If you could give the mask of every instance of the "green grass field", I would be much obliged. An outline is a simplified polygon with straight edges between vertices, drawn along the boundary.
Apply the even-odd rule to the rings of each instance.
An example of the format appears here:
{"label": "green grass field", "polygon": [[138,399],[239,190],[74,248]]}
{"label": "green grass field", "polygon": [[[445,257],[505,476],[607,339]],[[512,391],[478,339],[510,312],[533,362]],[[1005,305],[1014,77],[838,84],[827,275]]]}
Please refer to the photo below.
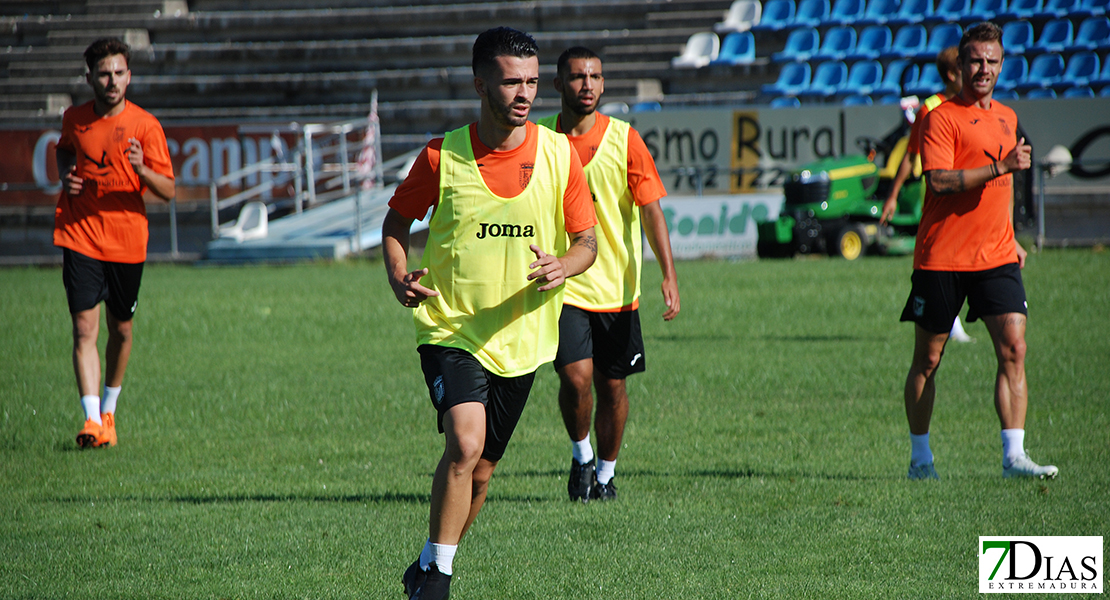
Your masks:
{"label": "green grass field", "polygon": [[[991,403],[995,356],[981,323],[968,326],[977,343],[950,345],[940,372],[932,438],[942,482],[906,481],[909,450],[901,393],[912,344],[912,326],[897,322],[909,286],[909,258],[680,263],[682,313],[674,323],[662,323],[658,269],[647,267],[642,305],[649,371],[628,381],[633,407],[616,476],[621,496],[617,503],[577,505],[565,498],[569,445],[558,414],[554,371],[542,366],[526,413],[491,485],[489,500],[456,557],[453,599],[966,598],[977,596],[978,535],[1105,535],[1110,532],[1110,251],[1060,250],[1031,255],[1024,273],[1030,306],[1028,372],[1031,394],[1026,446],[1033,458],[1060,466],[1060,478],[1049,482],[1002,480],[997,420]],[[0,270],[0,474],[0,599],[97,598],[401,598],[400,575],[425,542],[431,473],[443,447],[419,369],[411,320],[389,293],[380,260],[279,267],[148,266],[136,321],[136,344],[118,412],[119,445],[111,450],[79,451],[73,442],[82,420],[70,363],[70,329],[59,269]]]}

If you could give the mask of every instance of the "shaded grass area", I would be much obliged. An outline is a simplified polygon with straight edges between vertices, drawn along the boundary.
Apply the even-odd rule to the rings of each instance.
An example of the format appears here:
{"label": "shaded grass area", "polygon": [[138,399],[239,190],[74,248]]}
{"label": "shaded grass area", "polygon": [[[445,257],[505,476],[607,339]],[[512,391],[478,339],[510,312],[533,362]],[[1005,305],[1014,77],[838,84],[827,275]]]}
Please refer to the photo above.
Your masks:
{"label": "shaded grass area", "polygon": [[[453,598],[780,598],[973,597],[977,590],[977,538],[981,535],[1104,535],[1108,526],[1110,355],[1110,253],[1071,249],[1032,255],[1024,274],[1030,305],[1028,369],[1031,397],[1026,445],[1034,459],[1059,465],[1062,475],[1052,482],[1001,480],[998,423],[991,404],[996,360],[984,327],[969,325],[976,343],[949,346],[939,374],[933,440],[941,483],[905,482],[909,450],[901,394],[912,343],[912,326],[896,322],[910,285],[908,258],[680,263],[683,314],[663,324],[657,268],[646,268],[642,309],[649,371],[629,380],[632,411],[618,468],[619,502],[582,506],[565,501],[569,447],[558,413],[554,372],[541,366],[528,408],[492,483],[489,502],[457,555]],[[0,270],[1,473],[0,598],[362,598],[401,597],[400,575],[425,541],[431,473],[442,449],[414,347],[411,318],[392,298],[378,260],[337,264],[224,268],[148,266],[136,319],[136,344],[118,413],[119,447],[83,453],[72,442],[82,423],[70,363],[69,323],[58,269]]]}

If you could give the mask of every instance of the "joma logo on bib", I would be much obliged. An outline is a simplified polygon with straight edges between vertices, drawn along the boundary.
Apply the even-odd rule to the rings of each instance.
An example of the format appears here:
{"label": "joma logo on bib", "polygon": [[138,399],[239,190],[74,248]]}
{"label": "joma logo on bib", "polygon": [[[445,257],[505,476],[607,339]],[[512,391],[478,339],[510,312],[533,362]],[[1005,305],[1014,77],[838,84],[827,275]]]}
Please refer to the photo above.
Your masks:
{"label": "joma logo on bib", "polygon": [[535,233],[533,225],[526,225],[486,223],[480,223],[480,231],[475,235],[480,239],[484,239],[487,237],[534,237]]}

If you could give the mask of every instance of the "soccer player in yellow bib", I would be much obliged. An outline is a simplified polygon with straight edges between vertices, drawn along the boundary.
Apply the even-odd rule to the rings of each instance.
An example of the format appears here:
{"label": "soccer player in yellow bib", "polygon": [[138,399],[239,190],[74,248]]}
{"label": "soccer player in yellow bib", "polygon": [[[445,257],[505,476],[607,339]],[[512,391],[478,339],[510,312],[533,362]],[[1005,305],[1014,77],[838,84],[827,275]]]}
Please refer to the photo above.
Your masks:
{"label": "soccer player in yellow bib", "polygon": [[[665,218],[658,200],[667,194],[653,160],[642,138],[628,123],[596,112],[604,87],[601,59],[585,47],[572,47],[559,57],[554,85],[561,96],[561,113],[539,120],[541,125],[566,134],[582,161],[598,217],[598,259],[589,271],[567,283],[559,335],[559,351],[554,363],[560,378],[559,401],[564,423],[573,445],[568,491],[571,500],[615,500],[617,491],[613,478],[629,409],[625,380],[628,375],[644,371],[645,362],[638,310],[643,231],[662,270],[663,320],[670,321],[681,311],[677,280]],[[594,402],[590,387],[597,387],[596,431],[600,464],[596,463],[589,435]]]}
{"label": "soccer player in yellow bib", "polygon": [[[455,550],[485,502],[488,483],[525,406],[537,367],[555,357],[565,280],[588,269],[596,257],[595,216],[580,161],[565,137],[527,121],[539,80],[538,50],[532,36],[503,26],[480,34],[473,47],[474,86],[482,102],[478,121],[430,142],[393,196],[383,227],[383,251],[388,279],[399,303],[413,309],[421,366],[446,444],[432,483],[428,539],[418,559],[404,573],[403,584],[409,599],[436,600],[448,597]],[[433,209],[421,269],[408,270],[409,233],[412,222],[422,217]]]}

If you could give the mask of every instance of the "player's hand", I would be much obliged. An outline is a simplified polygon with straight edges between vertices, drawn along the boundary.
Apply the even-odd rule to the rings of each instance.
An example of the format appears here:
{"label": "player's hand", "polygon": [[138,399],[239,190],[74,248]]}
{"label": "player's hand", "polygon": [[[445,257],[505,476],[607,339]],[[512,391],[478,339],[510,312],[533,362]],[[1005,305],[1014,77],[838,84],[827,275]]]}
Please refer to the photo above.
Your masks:
{"label": "player's hand", "polygon": [[127,157],[129,162],[137,174],[141,176],[145,167],[143,162],[144,156],[143,150],[141,144],[137,138],[129,138],[129,146],[127,150]]}
{"label": "player's hand", "polygon": [[1025,265],[1028,252],[1019,244],[1015,238],[1015,244],[1019,267],[1021,269],[1023,269]]}
{"label": "player's hand", "polygon": [[528,247],[535,253],[537,260],[530,264],[529,269],[536,269],[526,277],[530,281],[538,280],[541,285],[536,289],[542,292],[554,289],[563,284],[566,278],[564,265],[557,256],[545,253],[541,248],[533,244]]}
{"label": "player's hand", "polygon": [[63,178],[63,187],[67,194],[74,196],[79,196],[83,188],[83,179],[76,174],[76,165],[73,165]]}
{"label": "player's hand", "polygon": [[428,268],[407,273],[399,280],[391,278],[391,286],[399,302],[404,306],[410,308],[415,308],[423,301],[429,297],[439,296],[439,293],[420,284],[419,280],[428,273]]}
{"label": "player's hand", "polygon": [[1025,139],[1023,136],[1012,151],[1001,162],[1004,169],[1000,174],[1029,169],[1031,165],[1031,147],[1025,143]]}
{"label": "player's hand", "polygon": [[884,225],[888,224],[895,213],[897,205],[897,196],[891,196],[886,199],[883,205],[880,219],[880,223]]}
{"label": "player's hand", "polygon": [[667,308],[663,314],[664,321],[670,321],[674,319],[680,311],[680,299],[678,290],[677,281],[673,280],[664,280],[661,287],[664,302]]}

